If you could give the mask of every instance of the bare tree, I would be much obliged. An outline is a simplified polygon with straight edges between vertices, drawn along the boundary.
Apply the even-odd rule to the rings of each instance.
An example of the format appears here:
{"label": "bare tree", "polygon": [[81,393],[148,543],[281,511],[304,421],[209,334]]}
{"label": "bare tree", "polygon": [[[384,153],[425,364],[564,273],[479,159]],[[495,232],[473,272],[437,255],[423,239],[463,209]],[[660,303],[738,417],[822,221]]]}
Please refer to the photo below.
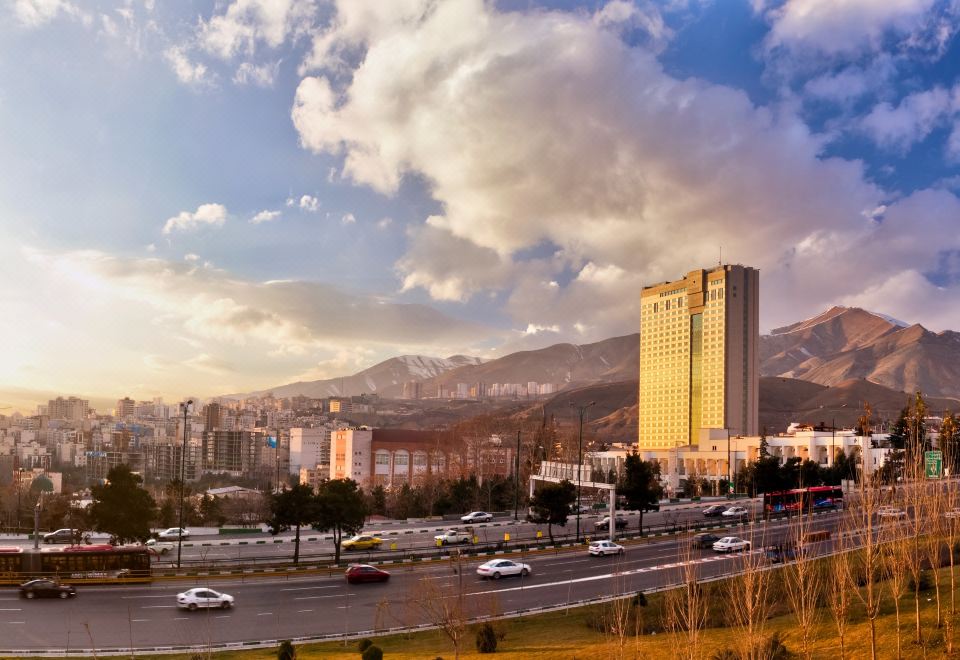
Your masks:
{"label": "bare tree", "polygon": [[859,488],[841,523],[841,529],[850,538],[851,547],[859,549],[844,553],[841,566],[846,574],[844,578],[853,588],[852,592],[863,605],[870,629],[870,660],[876,660],[877,656],[876,621],[879,615],[883,586],[878,580],[878,574],[881,568],[882,562],[879,550],[880,545],[876,533],[878,528],[875,519],[879,507],[880,493],[876,485],[867,483],[867,478],[861,478]]}
{"label": "bare tree", "polygon": [[[923,642],[920,607],[920,592],[923,580],[925,534],[928,521],[926,517],[926,509],[929,504],[924,481],[922,457],[918,443],[914,443],[913,450],[905,453],[904,463],[905,487],[900,490],[908,510],[905,523],[909,540],[907,551],[902,558],[906,563],[912,579],[914,601],[915,629],[914,642],[920,646]],[[889,520],[886,524],[901,524]]]}
{"label": "bare tree", "polygon": [[908,564],[907,556],[910,551],[910,539],[905,527],[898,524],[893,524],[885,527],[882,531],[882,539],[881,552],[883,560],[884,573],[887,577],[890,594],[895,607],[897,660],[902,659],[902,644],[900,600],[907,590]]}
{"label": "bare tree", "polygon": [[667,628],[683,641],[673,646],[674,657],[683,660],[698,660],[702,657],[703,647],[702,636],[707,616],[707,598],[704,592],[704,587],[699,582],[699,564],[692,560],[692,547],[688,542],[680,545],[679,560],[682,566],[681,572],[682,584],[676,589],[666,592],[666,616]]}
{"label": "bare tree", "polygon": [[[785,567],[784,578],[788,600],[800,631],[802,657],[807,659],[811,657],[814,638],[821,611],[819,607],[822,590],[822,574],[819,561],[815,560],[807,551],[807,536],[812,527],[812,516],[800,514],[791,526],[790,542],[792,542],[794,559]],[[784,562],[789,558],[785,553]]]}
{"label": "bare tree", "polygon": [[[766,565],[763,551],[754,551],[754,535],[750,534],[751,548],[743,552],[739,559],[739,575],[729,581],[727,586],[729,597],[729,616],[731,624],[741,632],[737,637],[741,657],[745,660],[763,660],[763,646],[765,629],[771,606],[769,589],[771,573]],[[762,537],[760,541],[762,548]]]}
{"label": "bare tree", "polygon": [[845,645],[847,628],[849,624],[851,602],[853,597],[851,592],[857,588],[851,581],[847,562],[851,559],[847,556],[846,545],[846,536],[840,533],[835,547],[836,553],[828,561],[831,579],[827,580],[827,602],[837,631],[839,644],[840,660],[845,660]]}

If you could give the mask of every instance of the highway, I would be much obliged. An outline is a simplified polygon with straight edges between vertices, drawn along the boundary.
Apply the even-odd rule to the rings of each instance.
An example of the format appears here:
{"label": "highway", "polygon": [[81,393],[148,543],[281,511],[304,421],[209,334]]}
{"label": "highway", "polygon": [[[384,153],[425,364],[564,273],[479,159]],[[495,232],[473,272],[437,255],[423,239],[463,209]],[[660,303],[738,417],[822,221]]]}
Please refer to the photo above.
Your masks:
{"label": "highway", "polygon": [[[15,588],[0,588],[0,652],[33,649],[74,649],[147,648],[159,646],[202,645],[364,631],[429,622],[415,605],[416,599],[462,598],[472,616],[569,603],[582,599],[660,587],[679,582],[688,539],[662,537],[650,542],[629,544],[623,558],[591,558],[584,549],[532,553],[521,560],[533,567],[531,577],[480,581],[474,571],[481,560],[463,560],[461,575],[452,561],[393,567],[389,583],[348,585],[342,575],[263,578],[156,581],[150,585],[80,587],[75,600],[20,600]],[[235,596],[237,605],[231,610],[187,612],[176,609],[175,594],[193,586],[208,586]],[[739,555],[718,555],[709,550],[694,550],[691,556],[703,578],[737,571],[743,560]],[[782,541],[790,530],[783,520],[754,526],[754,553],[762,552],[762,544]],[[840,517],[834,514],[816,516],[811,523],[815,529],[833,529]],[[516,552],[507,558],[520,561]]]}

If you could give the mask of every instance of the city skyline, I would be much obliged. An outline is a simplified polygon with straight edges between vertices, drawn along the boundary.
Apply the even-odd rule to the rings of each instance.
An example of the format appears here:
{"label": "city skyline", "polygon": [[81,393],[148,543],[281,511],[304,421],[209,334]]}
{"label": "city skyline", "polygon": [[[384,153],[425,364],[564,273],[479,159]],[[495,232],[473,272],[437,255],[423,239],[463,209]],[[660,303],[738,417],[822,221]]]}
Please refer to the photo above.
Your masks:
{"label": "city skyline", "polygon": [[760,331],[813,315],[835,304],[856,305],[940,330],[960,327],[960,312],[943,302],[960,295],[960,51],[955,7],[941,1],[852,2],[841,12],[807,0],[779,2],[474,1],[246,0],[167,7],[148,1],[14,0],[0,5],[0,304],[0,408],[70,394],[87,398],[212,396],[350,374],[397,354],[497,356],[565,341],[582,344],[639,330],[639,290],[717,261],[755,265],[763,274]]}

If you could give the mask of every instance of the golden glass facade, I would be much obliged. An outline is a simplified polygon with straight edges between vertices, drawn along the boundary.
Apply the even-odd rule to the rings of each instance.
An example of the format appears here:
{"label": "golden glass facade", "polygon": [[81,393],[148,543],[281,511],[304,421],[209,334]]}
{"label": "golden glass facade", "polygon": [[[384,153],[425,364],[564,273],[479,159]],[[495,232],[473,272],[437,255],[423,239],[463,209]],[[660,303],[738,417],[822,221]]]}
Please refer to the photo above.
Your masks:
{"label": "golden glass facade", "polygon": [[757,430],[757,385],[759,380],[758,341],[758,307],[759,274],[755,269],[741,266],[719,266],[713,269],[692,271],[684,279],[645,288],[641,295],[640,387],[639,400],[639,440],[641,448],[659,448],[698,443],[701,429],[728,429],[731,434],[755,434]]}

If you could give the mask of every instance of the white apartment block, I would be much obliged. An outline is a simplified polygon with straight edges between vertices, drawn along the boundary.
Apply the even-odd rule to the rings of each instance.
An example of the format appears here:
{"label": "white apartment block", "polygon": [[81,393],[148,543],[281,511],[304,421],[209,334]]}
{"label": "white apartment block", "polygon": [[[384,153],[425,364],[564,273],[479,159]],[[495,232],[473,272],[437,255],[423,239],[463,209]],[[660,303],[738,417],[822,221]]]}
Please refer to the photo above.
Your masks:
{"label": "white apartment block", "polygon": [[302,469],[320,469],[329,472],[331,447],[331,428],[323,426],[312,428],[290,428],[290,449],[289,474],[294,475],[299,475]]}

